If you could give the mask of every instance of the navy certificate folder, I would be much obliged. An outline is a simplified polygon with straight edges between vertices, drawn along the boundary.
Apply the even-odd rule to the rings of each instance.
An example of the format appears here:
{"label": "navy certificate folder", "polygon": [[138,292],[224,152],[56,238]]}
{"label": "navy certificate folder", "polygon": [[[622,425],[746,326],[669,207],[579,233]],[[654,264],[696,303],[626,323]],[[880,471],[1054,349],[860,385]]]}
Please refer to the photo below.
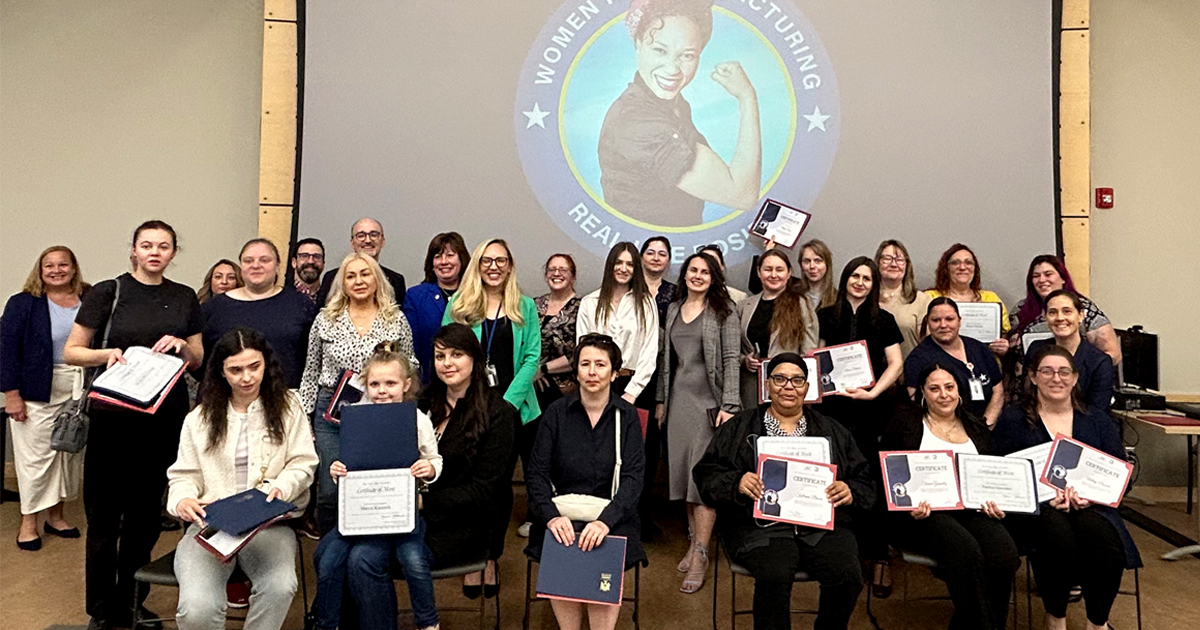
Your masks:
{"label": "navy certificate folder", "polygon": [[588,603],[619,605],[622,600],[627,539],[620,536],[606,536],[600,545],[587,552],[580,550],[578,532],[574,544],[566,546],[558,542],[548,531],[543,542],[536,592],[541,597]]}
{"label": "navy certificate folder", "polygon": [[297,508],[293,503],[277,499],[268,503],[266,499],[266,494],[254,487],[245,491],[214,502],[204,507],[206,524],[220,531],[233,536],[239,536],[251,531],[261,525]]}
{"label": "navy certificate folder", "polygon": [[340,448],[339,459],[350,470],[373,470],[399,468],[409,468],[419,457],[416,423],[417,419],[417,409],[415,401],[402,403],[362,404],[350,405],[343,408],[340,426]]}

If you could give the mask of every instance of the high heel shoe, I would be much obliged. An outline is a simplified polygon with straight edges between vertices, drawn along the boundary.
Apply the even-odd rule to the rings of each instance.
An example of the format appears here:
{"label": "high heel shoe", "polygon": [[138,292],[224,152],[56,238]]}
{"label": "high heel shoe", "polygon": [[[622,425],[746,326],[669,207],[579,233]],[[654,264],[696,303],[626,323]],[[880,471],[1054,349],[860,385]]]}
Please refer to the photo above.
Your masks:
{"label": "high heel shoe", "polygon": [[465,597],[471,600],[478,599],[482,593],[482,585],[474,585],[462,584],[462,592]]}
{"label": "high heel shoe", "polygon": [[874,562],[874,569],[871,587],[873,597],[880,599],[886,599],[892,594],[893,588],[892,584],[884,584],[884,577],[890,577],[888,569],[890,569],[890,564],[885,561]]}
{"label": "high heel shoe", "polygon": [[680,587],[680,591],[687,594],[691,594],[698,591],[703,587],[707,572],[708,564],[708,554],[707,549],[696,546],[693,546],[691,555],[694,556],[689,564],[689,568]]}

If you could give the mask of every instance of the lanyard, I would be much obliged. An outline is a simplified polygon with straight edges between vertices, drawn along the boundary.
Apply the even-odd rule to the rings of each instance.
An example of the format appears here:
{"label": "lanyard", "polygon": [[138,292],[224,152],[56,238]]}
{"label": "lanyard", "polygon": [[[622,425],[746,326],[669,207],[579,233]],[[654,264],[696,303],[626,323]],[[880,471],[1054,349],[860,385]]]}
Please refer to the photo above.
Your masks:
{"label": "lanyard", "polygon": [[498,306],[496,311],[496,315],[489,328],[486,317],[483,323],[483,327],[487,340],[486,357],[489,363],[491,362],[490,356],[490,352],[498,325],[502,305],[502,301]]}

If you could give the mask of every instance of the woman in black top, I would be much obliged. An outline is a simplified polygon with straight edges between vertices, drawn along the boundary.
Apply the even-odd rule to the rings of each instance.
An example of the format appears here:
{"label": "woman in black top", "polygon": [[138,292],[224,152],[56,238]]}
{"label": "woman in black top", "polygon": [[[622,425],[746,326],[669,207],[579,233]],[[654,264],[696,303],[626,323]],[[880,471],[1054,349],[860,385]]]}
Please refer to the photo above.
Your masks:
{"label": "woman in black top", "polygon": [[[667,309],[675,299],[677,288],[676,284],[666,279],[672,260],[672,250],[670,241],[666,236],[656,235],[645,240],[640,249],[643,274],[650,293],[654,295],[658,316],[659,336],[663,336]],[[656,422],[647,422],[645,436],[645,468],[644,483],[639,508],[642,519],[642,539],[652,542],[662,531],[654,522],[651,515],[650,504],[653,499],[653,489],[663,449],[662,433]],[[655,409],[656,399],[659,375],[656,369],[649,382],[633,404],[640,409]]]}
{"label": "woman in black top", "polygon": [[[162,502],[168,466],[174,461],[184,417],[188,411],[186,384],[177,381],[155,414],[93,407],[84,467],[84,499],[87,518],[86,607],[94,630],[117,625],[129,626],[134,571],[150,561],[150,554],[160,534]],[[146,346],[157,352],[177,354],[193,369],[201,363],[204,354],[201,341],[202,319],[197,297],[191,289],[162,277],[176,252],[176,235],[172,227],[161,221],[146,221],[135,230],[131,252],[134,271],[98,284],[84,298],[64,350],[65,362],[84,367],[109,367],[124,360],[122,351],[132,346]],[[108,343],[102,348],[91,347],[99,344],[108,328]],[[156,614],[143,610],[142,617],[157,618]],[[145,590],[139,594],[139,606],[145,595]]]}
{"label": "woman in black top", "polygon": [[[981,506],[965,506],[965,510],[932,512],[924,501],[914,512],[889,512],[892,542],[895,546],[931,556],[938,562],[938,575],[948,585],[955,610],[949,626],[953,629],[1005,629],[1013,576],[1020,561],[1015,543],[1000,521],[1005,515],[991,502]],[[968,409],[965,403],[965,384],[950,365],[935,363],[922,369],[913,380],[918,390],[918,404],[903,404],[889,424],[881,442],[882,450],[948,450],[986,455],[992,454],[990,433],[986,425]]]}
{"label": "woman in black top", "polygon": [[941,364],[952,370],[964,387],[960,392],[966,407],[972,414],[984,420],[988,426],[993,426],[1001,411],[1004,399],[1003,376],[998,362],[988,346],[970,337],[964,337],[959,334],[961,323],[957,304],[950,298],[943,296],[931,300],[926,316],[929,335],[916,346],[904,362],[905,385],[911,398],[920,388],[918,377],[932,364]]}
{"label": "woman in black top", "polygon": [[607,111],[597,146],[604,200],[624,216],[659,225],[686,226],[701,223],[706,200],[735,210],[749,210],[758,202],[761,176],[761,137],[756,91],[738,61],[728,61],[715,65],[711,78],[739,102],[738,140],[728,165],[709,145],[692,120],[691,108],[680,92],[695,78],[701,53],[713,33],[712,0],[632,0],[625,22],[632,36],[637,67],[633,80]]}
{"label": "woman in black top", "polygon": [[1045,319],[1055,339],[1039,340],[1031,344],[1025,356],[1024,374],[1029,375],[1031,371],[1028,363],[1040,348],[1056,345],[1072,353],[1077,371],[1077,387],[1084,403],[1091,411],[1108,413],[1113,395],[1114,371],[1112,358],[1105,352],[1089,342],[1080,330],[1084,318],[1085,306],[1079,295],[1069,290],[1061,289],[1048,294],[1045,303]]}
{"label": "woman in black top", "polygon": [[[866,341],[876,384],[869,389],[853,389],[827,395],[819,406],[820,410],[849,429],[871,468],[873,479],[881,479],[878,457],[878,441],[895,404],[894,387],[903,367],[901,348],[903,338],[893,316],[879,306],[879,271],[873,260],[862,255],[850,261],[842,271],[836,304],[817,310],[820,348],[858,341]],[[891,591],[886,540],[882,531],[885,510],[878,508],[863,519],[858,531],[860,549],[864,558],[877,561],[871,585],[877,597],[887,597]]]}
{"label": "woman in black top", "polygon": [[[544,413],[534,446],[527,485],[530,506],[535,515],[536,526],[531,529],[526,554],[539,560],[547,529],[559,544],[577,544],[585,551],[592,549],[609,534],[626,537],[626,569],[639,563],[646,566],[646,556],[640,541],[640,527],[637,506],[643,483],[643,448],[640,422],[635,408],[619,396],[612,396],[612,384],[622,363],[620,349],[608,335],[590,334],[580,338],[573,359],[580,388],[579,396],[568,396],[555,401]],[[608,504],[591,520],[578,519],[579,515],[562,513],[553,498],[571,494],[582,494],[609,500]],[[551,600],[560,628],[579,628],[584,608],[579,603]],[[621,607],[589,604],[587,610],[591,629],[613,628]]]}

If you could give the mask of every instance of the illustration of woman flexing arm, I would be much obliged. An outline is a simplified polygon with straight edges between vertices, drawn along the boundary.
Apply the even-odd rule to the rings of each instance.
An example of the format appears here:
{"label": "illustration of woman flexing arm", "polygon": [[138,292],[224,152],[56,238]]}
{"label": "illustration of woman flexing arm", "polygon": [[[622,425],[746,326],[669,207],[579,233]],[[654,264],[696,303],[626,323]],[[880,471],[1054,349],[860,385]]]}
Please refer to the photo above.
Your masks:
{"label": "illustration of woman flexing arm", "polygon": [[603,197],[610,206],[630,218],[662,226],[687,226],[701,223],[705,201],[741,211],[751,210],[757,204],[761,179],[761,137],[757,93],[738,61],[718,63],[710,77],[739,102],[739,128],[733,156],[727,165],[693,124],[691,107],[681,93],[698,71],[700,54],[713,33],[712,0],[633,0],[625,20],[633,40],[637,67],[633,81],[612,104],[603,121],[598,148]]}

